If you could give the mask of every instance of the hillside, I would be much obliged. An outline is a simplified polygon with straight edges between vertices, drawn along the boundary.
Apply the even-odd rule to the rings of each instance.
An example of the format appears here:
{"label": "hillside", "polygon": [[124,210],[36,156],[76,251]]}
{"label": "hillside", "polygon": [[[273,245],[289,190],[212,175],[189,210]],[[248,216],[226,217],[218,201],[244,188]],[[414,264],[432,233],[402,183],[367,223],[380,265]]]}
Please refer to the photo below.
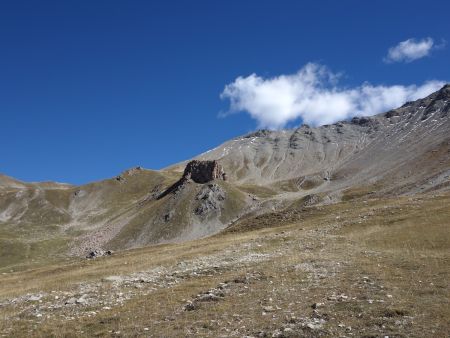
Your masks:
{"label": "hillside", "polygon": [[446,337],[450,329],[449,315],[450,241],[450,196],[449,192],[438,195],[422,194],[410,197],[359,199],[357,195],[349,195],[349,201],[323,206],[293,206],[281,212],[272,212],[212,237],[176,244],[160,245],[120,252],[93,260],[74,259],[20,272],[8,272],[0,275],[0,333],[7,337],[93,337],[163,337],[197,336],[208,337],[352,337]]}
{"label": "hillside", "polygon": [[[421,181],[441,173],[449,167],[447,152],[450,139],[450,85],[446,85],[439,91],[423,99],[413,102],[409,102],[397,109],[371,117],[356,117],[351,120],[314,128],[304,125],[294,130],[270,131],[264,130],[231,140],[216,148],[195,158],[198,159],[218,159],[232,180],[238,184],[253,184],[282,188],[286,186],[295,191],[312,186],[320,191],[337,191],[343,188],[370,183],[384,182],[390,184],[395,183],[395,188],[406,191],[416,184],[418,189],[429,189],[442,183],[442,176],[428,182],[432,185],[419,187]],[[183,167],[183,163],[174,168]]]}
{"label": "hillside", "polygon": [[94,249],[119,250],[140,247],[151,244],[181,242],[215,234],[226,228],[248,224],[270,212],[283,210],[290,207],[334,204],[353,198],[383,198],[397,196],[412,196],[419,193],[445,193],[450,185],[450,85],[446,85],[439,91],[423,99],[408,103],[397,109],[371,117],[356,117],[351,120],[314,128],[305,125],[293,130],[271,131],[263,130],[231,140],[194,159],[218,161],[226,174],[226,179],[200,183],[190,180],[183,183],[182,189],[170,190],[181,178],[187,161],[159,171],[149,170],[139,167],[128,170],[113,178],[80,186],[51,183],[24,183],[6,176],[0,175],[0,269],[22,269],[72,256],[83,256]]}

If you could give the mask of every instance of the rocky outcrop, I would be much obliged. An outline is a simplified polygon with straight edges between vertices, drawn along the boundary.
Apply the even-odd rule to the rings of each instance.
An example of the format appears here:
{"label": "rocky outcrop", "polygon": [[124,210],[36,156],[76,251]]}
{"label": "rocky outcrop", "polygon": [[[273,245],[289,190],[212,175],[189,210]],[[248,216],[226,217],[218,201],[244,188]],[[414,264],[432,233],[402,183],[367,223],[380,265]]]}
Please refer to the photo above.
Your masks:
{"label": "rocky outcrop", "polygon": [[191,160],[186,166],[182,178],[175,183],[158,196],[158,200],[162,198],[170,193],[175,193],[175,194],[183,188],[187,182],[193,182],[197,183],[202,184],[208,183],[217,179],[227,181],[227,176],[222,167],[217,160],[206,160],[202,161],[198,160]]}
{"label": "rocky outcrop", "polygon": [[120,182],[124,182],[125,181],[127,176],[132,176],[144,170],[144,168],[140,166],[136,166],[138,167],[129,168],[131,169],[126,170],[116,177],[115,178],[116,180]]}
{"label": "rocky outcrop", "polygon": [[198,201],[198,204],[194,211],[195,214],[199,216],[206,216],[221,209],[223,205],[223,201],[225,200],[226,196],[225,191],[217,184],[213,183],[212,184],[204,185],[200,192],[196,196],[195,200]]}
{"label": "rocky outcrop", "polygon": [[196,183],[207,183],[216,179],[226,180],[226,175],[221,165],[216,160],[206,161],[193,160],[188,163],[184,171],[183,178],[187,180],[190,179]]}
{"label": "rocky outcrop", "polygon": [[272,132],[272,131],[265,129],[261,129],[246,135],[243,138],[249,139],[247,138],[264,137],[269,136]]}

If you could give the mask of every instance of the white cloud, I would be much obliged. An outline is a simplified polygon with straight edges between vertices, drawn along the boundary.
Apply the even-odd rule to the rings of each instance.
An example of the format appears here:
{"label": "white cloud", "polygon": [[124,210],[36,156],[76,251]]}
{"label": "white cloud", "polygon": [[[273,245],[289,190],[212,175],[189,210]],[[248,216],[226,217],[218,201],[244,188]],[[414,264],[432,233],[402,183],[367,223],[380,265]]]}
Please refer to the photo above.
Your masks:
{"label": "white cloud", "polygon": [[391,47],[388,51],[388,55],[383,60],[388,63],[397,62],[411,62],[429,55],[431,53],[432,49],[436,48],[433,39],[429,37],[421,40],[410,39],[400,42],[397,46]]}
{"label": "white cloud", "polygon": [[295,74],[285,75],[265,79],[255,74],[244,77],[239,77],[233,82],[225,86],[220,98],[230,100],[230,113],[244,111],[258,122],[258,127],[276,129],[282,128],[288,123],[300,118],[307,124],[316,125],[328,124],[347,119],[353,116],[370,116],[399,106],[406,102],[424,97],[442,87],[446,83],[441,81],[430,81],[418,86],[414,85],[406,86],[399,85],[391,86],[374,86],[368,83],[352,88],[343,88],[338,85],[339,75],[331,72],[327,67],[309,62]]}

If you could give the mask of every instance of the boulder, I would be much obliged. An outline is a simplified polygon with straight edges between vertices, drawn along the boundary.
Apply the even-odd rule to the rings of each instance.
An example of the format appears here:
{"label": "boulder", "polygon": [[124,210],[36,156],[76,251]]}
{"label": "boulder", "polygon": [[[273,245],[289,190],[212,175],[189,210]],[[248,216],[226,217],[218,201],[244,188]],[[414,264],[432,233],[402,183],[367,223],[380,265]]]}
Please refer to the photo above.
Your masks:
{"label": "boulder", "polygon": [[94,250],[89,252],[86,258],[91,259],[92,259],[99,257],[106,256],[110,256],[114,253],[110,250],[105,250],[107,251],[100,249],[96,249]]}

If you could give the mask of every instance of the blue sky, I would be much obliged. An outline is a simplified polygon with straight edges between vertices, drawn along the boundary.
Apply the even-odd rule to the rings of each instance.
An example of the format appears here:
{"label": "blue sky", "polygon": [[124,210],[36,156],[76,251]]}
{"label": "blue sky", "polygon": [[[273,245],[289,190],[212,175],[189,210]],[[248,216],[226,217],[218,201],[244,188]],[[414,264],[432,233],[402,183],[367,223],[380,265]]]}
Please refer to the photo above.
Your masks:
{"label": "blue sky", "polygon": [[[331,90],[337,89],[327,77],[339,77],[338,91],[359,97],[350,103],[365,113],[364,84],[370,83],[369,90],[378,91],[381,86],[400,85],[407,89],[401,98],[415,97],[422,85],[432,80],[450,81],[450,26],[448,15],[450,8],[448,1],[371,1],[154,1],[23,1],[0,2],[0,172],[27,181],[53,180],[78,184],[113,176],[125,169],[137,165],[157,169],[194,156],[231,138],[261,127],[291,127],[309,119],[316,124],[328,122],[321,109],[316,117],[308,116],[309,108],[293,108],[277,101],[271,107],[285,109],[286,118],[280,120],[277,112],[250,101],[244,95],[268,87],[270,91],[280,78],[294,91],[302,89],[304,78],[299,72],[310,63],[326,73],[310,88],[314,93],[324,85]],[[433,46],[417,59],[402,55],[389,59],[388,50],[409,39],[416,44],[433,39]],[[231,96],[223,94],[226,85],[235,90]],[[252,79],[259,80],[260,87],[248,87]],[[343,108],[336,116],[348,116],[348,109]],[[233,109],[247,112],[228,114]],[[294,101],[302,93],[293,93]],[[240,77],[243,81],[238,85],[235,80]],[[233,98],[236,107],[229,107]],[[290,86],[292,79],[298,85]]]}

